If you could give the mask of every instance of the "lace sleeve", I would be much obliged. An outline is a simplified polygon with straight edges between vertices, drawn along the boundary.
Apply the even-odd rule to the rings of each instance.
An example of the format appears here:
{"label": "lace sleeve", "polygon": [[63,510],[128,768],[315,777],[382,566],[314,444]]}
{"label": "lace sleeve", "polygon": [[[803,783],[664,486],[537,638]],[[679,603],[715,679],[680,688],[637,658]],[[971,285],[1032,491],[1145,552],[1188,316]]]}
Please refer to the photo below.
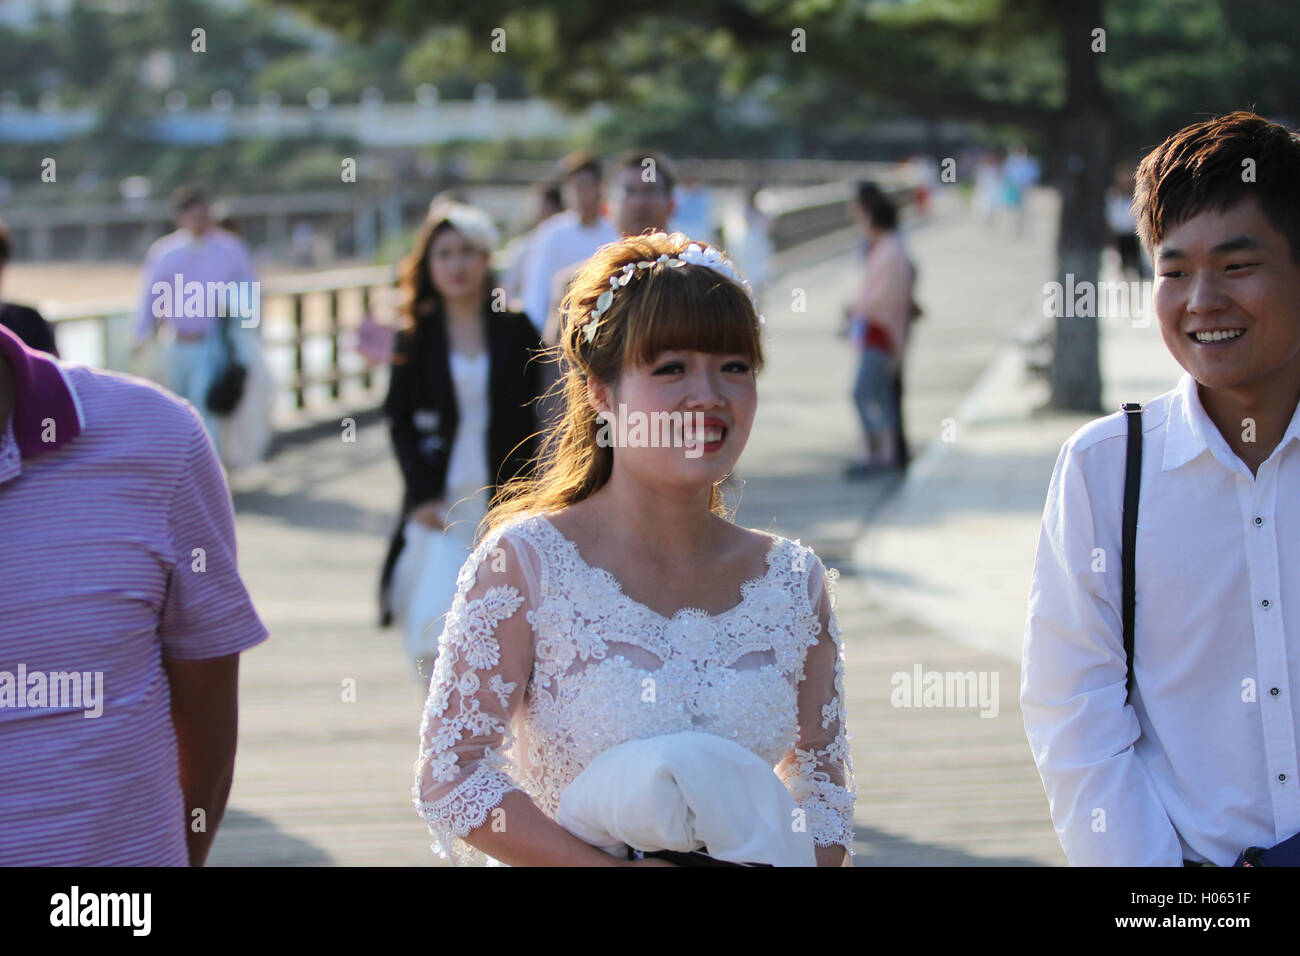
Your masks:
{"label": "lace sleeve", "polygon": [[799,679],[798,694],[799,740],[778,766],[777,771],[804,812],[806,824],[816,846],[844,845],[846,852],[845,865],[850,864],[853,853],[853,814],[855,790],[844,702],[844,651],[830,587],[838,572],[827,572],[819,560],[814,559],[810,580],[810,601],[819,624],[817,642],[809,648]]}
{"label": "lace sleeve", "polygon": [[504,538],[489,538],[477,548],[460,571],[457,592],[442,633],[420,731],[420,753],[415,765],[414,803],[434,837],[433,851],[459,865],[483,861],[484,855],[461,838],[485,824],[508,792],[517,789],[512,761],[506,754],[512,744],[511,722],[523,699],[533,662],[532,631],[526,619],[530,580],[514,546]]}

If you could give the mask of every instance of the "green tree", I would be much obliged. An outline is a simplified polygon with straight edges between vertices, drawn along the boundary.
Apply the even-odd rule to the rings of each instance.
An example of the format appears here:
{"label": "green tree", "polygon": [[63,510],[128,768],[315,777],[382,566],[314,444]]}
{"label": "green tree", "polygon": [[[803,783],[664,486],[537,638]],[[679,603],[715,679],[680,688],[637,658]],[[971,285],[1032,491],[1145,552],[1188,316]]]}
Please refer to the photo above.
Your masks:
{"label": "green tree", "polygon": [[[532,4],[523,12],[513,0],[372,0],[362,7],[342,0],[284,0],[331,26],[362,38],[384,28],[417,35],[431,25],[461,31],[476,52],[486,49],[493,30],[504,29],[510,52],[539,92],[573,106],[604,100],[633,116],[659,101],[698,124],[709,114],[690,94],[729,104],[727,93],[775,77],[780,91],[768,99],[800,143],[826,142],[826,124],[851,137],[855,119],[891,106],[916,117],[964,119],[1016,130],[1047,150],[1048,167],[1063,197],[1058,245],[1058,278],[1096,282],[1105,237],[1103,199],[1115,159],[1151,146],[1176,128],[1213,113],[1249,106],[1273,115],[1294,115],[1300,74],[1292,40],[1300,26],[1300,9],[1285,0],[925,0],[890,2],[807,0],[674,0],[612,9],[598,0]],[[1096,319],[1058,319],[1051,399],[1059,407],[1096,411],[1101,401]],[[713,71],[698,65],[712,59]]]}

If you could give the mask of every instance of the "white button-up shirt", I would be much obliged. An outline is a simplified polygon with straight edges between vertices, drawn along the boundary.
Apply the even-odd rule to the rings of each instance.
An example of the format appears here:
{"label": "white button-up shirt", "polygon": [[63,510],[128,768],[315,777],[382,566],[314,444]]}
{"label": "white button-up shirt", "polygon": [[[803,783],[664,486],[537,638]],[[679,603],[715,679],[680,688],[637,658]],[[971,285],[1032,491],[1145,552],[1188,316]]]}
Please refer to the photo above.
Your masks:
{"label": "white button-up shirt", "polygon": [[1125,702],[1126,663],[1122,632],[1121,530],[1127,428],[1123,412],[1091,423],[1074,435],[1061,451],[1048,493],[1031,590],[1022,665],[1021,704],[1026,730],[1048,797],[1055,828],[1072,865],[1180,865],[1184,859],[1230,866],[1247,845],[1270,846],[1300,832],[1300,782],[1296,734],[1300,715],[1300,409],[1279,444],[1253,477],[1205,413],[1192,377],[1185,375],[1176,389],[1151,401],[1143,411],[1143,464],[1136,550],[1135,685],[1130,703]]}

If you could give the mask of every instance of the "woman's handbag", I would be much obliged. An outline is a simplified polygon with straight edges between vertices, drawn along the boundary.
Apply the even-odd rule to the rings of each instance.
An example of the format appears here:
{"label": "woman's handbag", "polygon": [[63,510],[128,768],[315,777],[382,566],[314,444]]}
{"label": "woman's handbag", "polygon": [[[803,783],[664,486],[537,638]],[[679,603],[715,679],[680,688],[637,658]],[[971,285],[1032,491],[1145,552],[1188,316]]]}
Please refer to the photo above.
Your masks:
{"label": "woman's handbag", "polygon": [[242,469],[262,461],[267,455],[273,435],[271,418],[275,400],[275,382],[265,360],[258,338],[254,335],[246,335],[241,340],[243,362],[248,370],[237,405],[231,414],[223,417],[219,424],[219,448],[223,462],[228,469]]}
{"label": "woman's handbag", "polygon": [[209,388],[206,398],[206,403],[210,411],[218,415],[229,415],[237,408],[243,395],[248,372],[246,367],[237,361],[229,329],[230,317],[218,319],[225,358],[224,366]]}
{"label": "woman's handbag", "polygon": [[458,573],[469,555],[461,537],[455,533],[433,530],[413,520],[407,522],[404,529],[405,544],[394,568],[392,583],[392,605],[397,616],[404,621],[406,650],[411,659],[430,658],[436,656],[444,618],[456,594]]}

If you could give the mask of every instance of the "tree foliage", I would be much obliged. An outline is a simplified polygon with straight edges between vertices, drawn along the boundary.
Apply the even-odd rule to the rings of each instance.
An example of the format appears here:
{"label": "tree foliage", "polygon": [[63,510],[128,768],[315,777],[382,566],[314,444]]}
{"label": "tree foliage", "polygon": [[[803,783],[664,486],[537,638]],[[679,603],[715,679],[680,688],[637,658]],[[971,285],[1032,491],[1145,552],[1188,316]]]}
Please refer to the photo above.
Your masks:
{"label": "tree foliage", "polygon": [[[1155,144],[1171,131],[1207,115],[1248,106],[1270,115],[1294,116],[1300,83],[1295,45],[1300,8],[1287,0],[882,0],[673,0],[611,9],[596,0],[532,4],[522,13],[513,0],[375,0],[361,8],[342,0],[285,0],[319,20],[361,38],[383,30],[459,29],[473,51],[486,46],[494,30],[503,30],[510,50],[538,92],[576,106],[600,100],[617,104],[615,130],[630,130],[648,146],[664,139],[703,145],[744,141],[746,110],[776,117],[793,135],[796,150],[841,136],[895,110],[911,116],[960,119],[1014,129],[1042,147],[1064,198],[1058,249],[1061,273],[1095,282],[1105,233],[1101,203],[1114,161]],[[1052,399],[1058,405],[1093,410],[1101,403],[1095,320],[1058,323]]]}

